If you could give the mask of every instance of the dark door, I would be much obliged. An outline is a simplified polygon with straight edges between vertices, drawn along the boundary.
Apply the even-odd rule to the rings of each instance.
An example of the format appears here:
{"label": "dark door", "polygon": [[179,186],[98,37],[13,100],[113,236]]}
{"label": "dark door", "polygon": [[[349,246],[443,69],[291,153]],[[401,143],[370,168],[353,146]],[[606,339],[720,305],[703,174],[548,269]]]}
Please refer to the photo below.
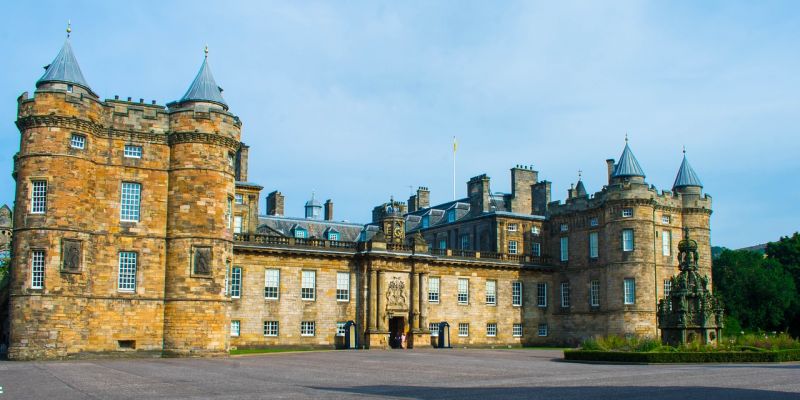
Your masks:
{"label": "dark door", "polygon": [[402,346],[401,336],[404,331],[404,325],[405,325],[403,317],[392,317],[389,321],[389,343],[391,348],[401,348]]}

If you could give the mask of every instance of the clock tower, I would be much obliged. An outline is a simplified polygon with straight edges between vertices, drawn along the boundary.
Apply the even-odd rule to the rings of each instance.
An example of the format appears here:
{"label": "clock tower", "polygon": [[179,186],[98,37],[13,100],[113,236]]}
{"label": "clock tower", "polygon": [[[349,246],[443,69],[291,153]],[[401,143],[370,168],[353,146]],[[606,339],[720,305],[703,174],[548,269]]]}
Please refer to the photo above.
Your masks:
{"label": "clock tower", "polygon": [[405,222],[404,215],[406,212],[406,203],[395,201],[392,196],[389,202],[373,208],[373,221],[378,222],[385,236],[387,244],[403,244],[405,241]]}

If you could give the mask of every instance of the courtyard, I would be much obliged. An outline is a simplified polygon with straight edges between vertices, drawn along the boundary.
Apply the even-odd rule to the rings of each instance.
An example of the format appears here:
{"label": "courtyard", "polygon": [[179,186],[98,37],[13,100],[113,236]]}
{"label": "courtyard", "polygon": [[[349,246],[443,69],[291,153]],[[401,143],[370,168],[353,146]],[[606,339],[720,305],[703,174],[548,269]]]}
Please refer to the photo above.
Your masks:
{"label": "courtyard", "polygon": [[0,399],[202,399],[211,398],[234,399],[338,399],[361,398],[407,399],[574,399],[593,398],[656,399],[800,399],[800,364],[680,365],[609,365],[560,362],[562,354],[559,350],[424,349],[414,350],[328,351],[266,354],[212,359],[129,359],[38,362],[0,362]]}

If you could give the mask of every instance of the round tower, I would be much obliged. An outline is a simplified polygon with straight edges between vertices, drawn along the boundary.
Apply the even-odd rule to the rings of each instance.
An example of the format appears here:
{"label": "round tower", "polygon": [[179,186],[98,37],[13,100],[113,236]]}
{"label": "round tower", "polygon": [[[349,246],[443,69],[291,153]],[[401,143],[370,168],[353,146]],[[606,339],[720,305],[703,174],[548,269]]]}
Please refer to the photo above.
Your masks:
{"label": "round tower", "polygon": [[701,275],[711,277],[711,264],[712,258],[711,254],[710,231],[711,197],[703,194],[703,185],[697,174],[689,163],[684,148],[682,162],[673,185],[673,191],[680,197],[682,209],[682,226],[689,229],[691,235],[698,244],[698,250],[699,254],[698,271]]}
{"label": "round tower", "polygon": [[233,204],[235,185],[235,155],[240,145],[241,121],[230,113],[209,68],[206,49],[206,56],[197,75],[184,96],[179,101],[168,104],[170,125],[169,134],[170,154],[167,230],[167,254],[165,291],[164,352],[183,355],[202,354],[228,354],[229,310],[227,292],[227,280],[233,257]]}

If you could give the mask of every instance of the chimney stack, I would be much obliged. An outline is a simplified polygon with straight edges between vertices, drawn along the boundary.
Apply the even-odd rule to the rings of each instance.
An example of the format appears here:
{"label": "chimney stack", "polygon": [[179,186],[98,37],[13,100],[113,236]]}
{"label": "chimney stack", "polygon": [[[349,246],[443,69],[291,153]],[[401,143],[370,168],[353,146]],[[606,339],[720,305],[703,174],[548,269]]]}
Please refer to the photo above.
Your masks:
{"label": "chimney stack", "polygon": [[612,178],[612,177],[615,167],[615,160],[613,159],[608,159],[606,160],[608,172],[608,183],[610,186]]}
{"label": "chimney stack", "polygon": [[278,191],[274,191],[269,193],[267,197],[267,214],[274,216],[280,216],[284,215],[284,196]]}
{"label": "chimney stack", "polygon": [[331,199],[327,199],[325,203],[324,204],[324,220],[328,221],[332,221],[333,219],[333,203]]}

